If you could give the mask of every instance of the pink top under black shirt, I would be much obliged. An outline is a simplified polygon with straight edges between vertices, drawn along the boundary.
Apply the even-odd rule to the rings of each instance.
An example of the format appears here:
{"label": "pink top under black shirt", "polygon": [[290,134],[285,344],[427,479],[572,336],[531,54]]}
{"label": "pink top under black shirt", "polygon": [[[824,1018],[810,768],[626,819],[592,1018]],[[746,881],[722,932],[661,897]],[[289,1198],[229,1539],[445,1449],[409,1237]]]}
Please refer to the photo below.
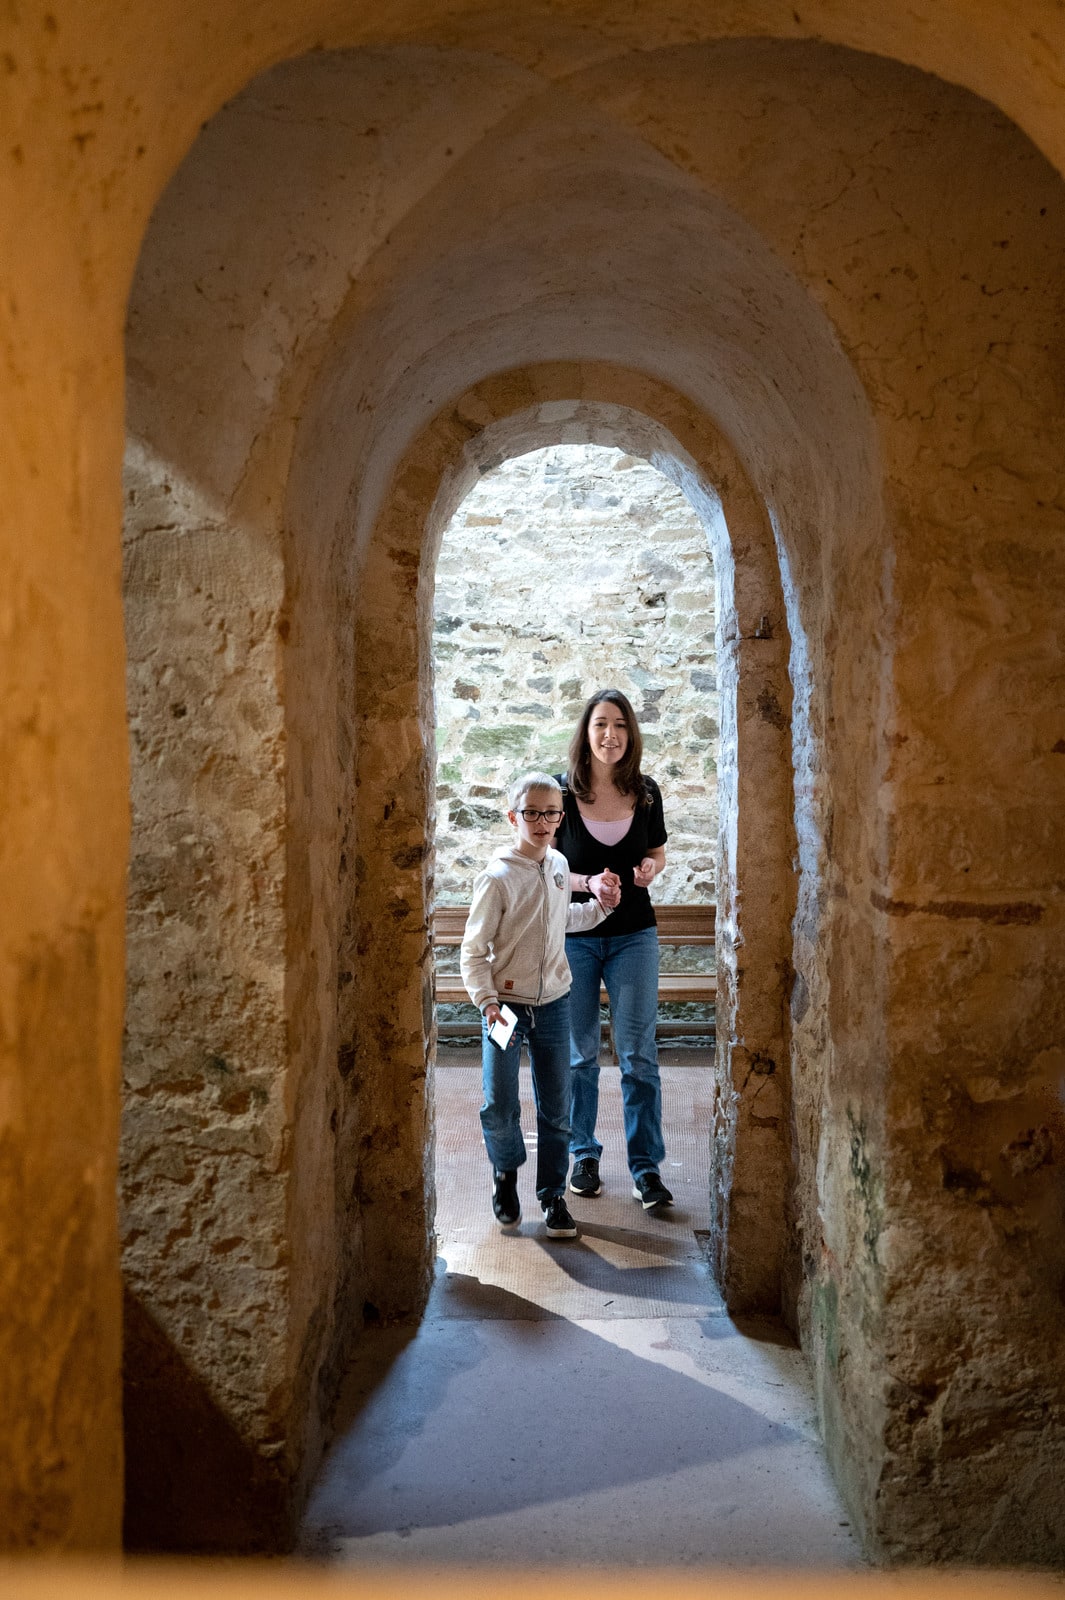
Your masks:
{"label": "pink top under black shirt", "polygon": [[[631,933],[655,926],[656,921],[648,890],[637,886],[633,880],[633,868],[652,850],[666,844],[667,837],[661,793],[655,781],[645,776],[643,780],[649,803],[636,805],[633,815],[622,823],[623,835],[615,844],[598,839],[580,814],[577,802],[564,776],[558,778],[563,790],[563,818],[554,841],[554,847],[566,857],[572,872],[592,876],[609,867],[621,879],[621,902],[601,926],[588,932],[567,934],[569,938],[606,937]],[[589,898],[575,893],[574,899]]]}

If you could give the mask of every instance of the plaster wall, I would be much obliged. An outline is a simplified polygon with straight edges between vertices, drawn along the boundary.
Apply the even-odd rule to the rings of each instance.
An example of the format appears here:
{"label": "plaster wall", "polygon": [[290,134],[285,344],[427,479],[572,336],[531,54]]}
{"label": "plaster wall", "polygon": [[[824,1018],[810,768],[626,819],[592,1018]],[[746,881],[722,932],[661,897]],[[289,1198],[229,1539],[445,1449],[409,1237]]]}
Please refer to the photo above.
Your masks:
{"label": "plaster wall", "polygon": [[[283,539],[278,509],[295,418],[303,414],[303,463],[335,443],[346,465],[293,497],[328,551],[343,524],[359,557],[407,441],[481,372],[551,353],[618,360],[668,374],[724,425],[775,520],[789,603],[796,700],[799,885],[794,1056],[800,1318],[821,1370],[827,1435],[872,1548],[888,1554],[1061,1557],[1043,1485],[1058,1481],[1061,1398],[1056,1366],[1059,1218],[1060,865],[1058,739],[1060,456],[1060,181],[1008,123],[940,82],[814,47],[799,68],[768,45],[650,52],[705,36],[705,8],[648,8],[624,25],[589,5],[562,23],[542,10],[376,11],[260,5],[251,29],[219,4],[139,14],[124,8],[33,7],[5,25],[6,128],[0,213],[10,219],[0,442],[10,579],[4,625],[5,869],[17,917],[4,940],[6,1267],[11,1318],[0,1368],[14,1388],[1,1524],[15,1544],[103,1543],[114,1536],[118,1377],[113,1187],[125,811],[117,526],[123,300],[149,210],[201,121],[260,67],[307,44],[404,38],[496,52],[474,100],[493,109],[564,73],[571,101],[551,90],[455,176],[441,112],[427,138],[443,173],[412,223],[370,233],[390,240],[346,299],[316,394],[300,402],[346,280],[312,307],[267,426],[229,462],[243,521]],[[928,7],[721,8],[719,32],[815,31],[938,71],[996,99],[1062,165],[1057,9],[1037,4]],[[249,207],[235,236],[251,257],[281,216],[252,181],[221,194],[216,171],[201,195],[200,242],[237,199]],[[233,348],[260,321],[231,302],[203,338],[215,411],[246,365]],[[205,419],[195,449],[144,441],[217,501]],[[158,367],[181,414],[185,337]],[[241,292],[269,321],[268,251]],[[329,1014],[326,965],[300,1003],[321,1020]],[[410,112],[410,65],[379,73]],[[305,704],[333,702],[308,654]],[[1018,706],[1015,739],[994,740],[1004,703]],[[531,183],[512,187],[516,156],[536,152]],[[363,755],[391,724],[365,711]],[[413,746],[406,802],[416,807],[422,772]],[[639,63],[614,58],[639,27]],[[305,1138],[328,1106],[320,1088]],[[972,1332],[957,1364],[958,1322]],[[1026,1468],[1003,1478],[1020,1445]]]}
{"label": "plaster wall", "polygon": [[[286,1564],[172,1563],[165,1565],[41,1561],[10,1563],[2,1575],[5,1589],[16,1600],[177,1600],[192,1593],[206,1600],[287,1600],[291,1596],[314,1600],[320,1595],[346,1600],[399,1600],[416,1589],[429,1600],[479,1600],[493,1592],[501,1575],[461,1572],[458,1576],[419,1568],[412,1577],[376,1572],[326,1571]],[[1053,1600],[1060,1591],[1053,1577],[1031,1575],[920,1573],[890,1575],[848,1572],[844,1578],[836,1574],[755,1576],[730,1574],[730,1590],[737,1600],[821,1600],[878,1600],[889,1594],[901,1600]],[[608,1573],[611,1592],[621,1600],[640,1600],[650,1587],[664,1587],[678,1600],[702,1600],[706,1589],[706,1574],[690,1575],[672,1568]],[[514,1600],[544,1600],[558,1583],[558,1574],[508,1569],[503,1579]]]}

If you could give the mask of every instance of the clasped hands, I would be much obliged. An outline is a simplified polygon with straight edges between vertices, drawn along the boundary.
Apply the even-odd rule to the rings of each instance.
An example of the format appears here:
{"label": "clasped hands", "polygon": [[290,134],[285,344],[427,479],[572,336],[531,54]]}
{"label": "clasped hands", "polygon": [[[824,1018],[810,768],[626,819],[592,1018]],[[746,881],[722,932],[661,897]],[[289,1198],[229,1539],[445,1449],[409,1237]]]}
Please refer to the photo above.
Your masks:
{"label": "clasped hands", "polygon": [[621,881],[618,875],[609,868],[588,878],[588,889],[605,911],[610,911],[618,905],[621,897]]}
{"label": "clasped hands", "polygon": [[[621,881],[619,876],[610,869],[605,869],[602,873],[589,877],[588,888],[605,910],[612,910],[619,904],[621,896]],[[649,887],[656,875],[656,863],[649,855],[633,868],[633,878],[637,887]]]}

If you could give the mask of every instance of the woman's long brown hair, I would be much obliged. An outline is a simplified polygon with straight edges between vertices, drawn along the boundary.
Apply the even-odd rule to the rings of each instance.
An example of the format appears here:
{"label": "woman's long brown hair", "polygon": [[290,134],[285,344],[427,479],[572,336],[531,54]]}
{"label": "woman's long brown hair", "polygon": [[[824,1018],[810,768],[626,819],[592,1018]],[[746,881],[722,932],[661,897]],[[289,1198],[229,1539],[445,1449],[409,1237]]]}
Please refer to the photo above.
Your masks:
{"label": "woman's long brown hair", "polygon": [[595,708],[602,703],[608,703],[620,710],[625,719],[628,733],[627,747],[624,755],[613,770],[613,783],[621,793],[633,795],[638,805],[650,805],[651,797],[641,772],[642,739],[633,707],[623,692],[615,688],[607,688],[597,692],[587,701],[569,748],[568,784],[578,800],[589,801],[591,797],[591,753],[588,735],[589,724]]}

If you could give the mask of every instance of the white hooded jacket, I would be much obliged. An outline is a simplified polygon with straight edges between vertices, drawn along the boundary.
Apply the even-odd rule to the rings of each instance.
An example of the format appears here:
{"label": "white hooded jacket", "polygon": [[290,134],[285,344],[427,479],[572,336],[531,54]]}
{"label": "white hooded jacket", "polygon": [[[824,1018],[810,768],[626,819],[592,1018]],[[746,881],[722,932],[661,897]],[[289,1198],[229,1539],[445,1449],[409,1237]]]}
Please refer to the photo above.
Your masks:
{"label": "white hooded jacket", "polygon": [[514,1001],[528,1005],[544,1005],[563,997],[572,985],[565,953],[565,932],[590,930],[608,916],[596,900],[571,905],[569,864],[562,854],[549,848],[542,863],[520,853],[514,846],[499,850],[475,881],[472,902],[461,947],[461,976],[472,1001],[482,1010],[490,1002]]}

